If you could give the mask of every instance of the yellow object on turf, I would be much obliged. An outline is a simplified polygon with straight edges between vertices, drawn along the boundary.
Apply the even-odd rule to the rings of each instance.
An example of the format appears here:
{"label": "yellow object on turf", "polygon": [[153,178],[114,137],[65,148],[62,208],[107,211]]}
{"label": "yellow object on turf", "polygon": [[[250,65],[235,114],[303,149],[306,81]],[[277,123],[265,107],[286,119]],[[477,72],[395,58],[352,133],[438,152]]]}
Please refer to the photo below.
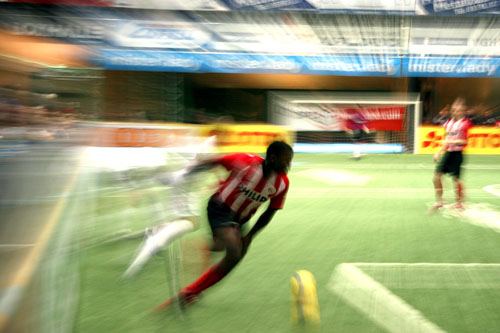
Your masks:
{"label": "yellow object on turf", "polygon": [[291,319],[293,325],[304,324],[319,326],[320,322],[320,317],[319,304],[317,296],[316,283],[313,275],[309,271],[303,270],[299,270],[292,276],[290,281],[291,293]]}

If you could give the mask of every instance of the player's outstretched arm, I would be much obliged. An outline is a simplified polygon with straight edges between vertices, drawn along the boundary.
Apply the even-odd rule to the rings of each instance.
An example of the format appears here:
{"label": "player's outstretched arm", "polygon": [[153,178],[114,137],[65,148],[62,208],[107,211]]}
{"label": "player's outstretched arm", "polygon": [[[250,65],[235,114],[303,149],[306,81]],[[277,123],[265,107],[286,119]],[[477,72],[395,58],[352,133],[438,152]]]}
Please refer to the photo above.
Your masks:
{"label": "player's outstretched arm", "polygon": [[186,177],[192,174],[209,170],[213,168],[218,164],[218,160],[214,159],[213,160],[199,161],[193,163],[178,171],[174,172],[163,173],[156,175],[155,179],[159,182],[165,185],[174,185],[181,182]]}
{"label": "player's outstretched arm", "polygon": [[277,209],[269,207],[268,207],[266,211],[261,215],[255,224],[252,228],[248,233],[248,234],[243,237],[243,254],[245,254],[254,236],[271,221],[275,214],[277,210]]}
{"label": "player's outstretched arm", "polygon": [[453,140],[447,140],[446,142],[449,144],[463,145],[467,144],[467,140],[465,139],[457,139]]}
{"label": "player's outstretched arm", "polygon": [[445,139],[438,151],[433,155],[433,161],[436,162],[437,162],[442,152],[445,151],[449,143],[446,139]]}
{"label": "player's outstretched arm", "polygon": [[198,161],[186,167],[184,175],[188,175],[213,169],[215,167],[219,164],[219,159],[215,158],[215,159],[204,160],[202,161]]}
{"label": "player's outstretched arm", "polygon": [[439,149],[438,152],[436,152],[433,156],[433,161],[436,162],[437,162],[443,150],[444,149]]}

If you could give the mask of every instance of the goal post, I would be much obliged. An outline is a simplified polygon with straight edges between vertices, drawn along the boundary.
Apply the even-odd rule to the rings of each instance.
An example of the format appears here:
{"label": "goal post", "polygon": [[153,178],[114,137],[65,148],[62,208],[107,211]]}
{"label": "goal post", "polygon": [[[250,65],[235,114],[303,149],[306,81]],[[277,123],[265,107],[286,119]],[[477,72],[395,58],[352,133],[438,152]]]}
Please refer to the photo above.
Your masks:
{"label": "goal post", "polygon": [[305,91],[269,91],[268,96],[268,119],[270,123],[289,127],[296,132],[296,151],[309,152],[352,152],[353,148],[352,140],[344,129],[352,111],[356,110],[363,114],[370,132],[365,136],[361,150],[367,153],[399,153],[406,152],[415,153],[417,144],[418,126],[420,125],[422,109],[418,93],[356,92],[343,93],[339,92]]}

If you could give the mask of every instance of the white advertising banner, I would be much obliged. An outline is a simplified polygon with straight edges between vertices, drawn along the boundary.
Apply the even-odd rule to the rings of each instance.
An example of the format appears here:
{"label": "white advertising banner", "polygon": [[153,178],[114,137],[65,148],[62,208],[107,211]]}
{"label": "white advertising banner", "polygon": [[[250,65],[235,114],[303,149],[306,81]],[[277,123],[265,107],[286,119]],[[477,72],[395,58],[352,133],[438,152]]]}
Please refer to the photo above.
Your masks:
{"label": "white advertising banner", "polygon": [[344,130],[344,123],[343,119],[334,107],[331,106],[325,107],[320,104],[308,103],[306,104],[284,103],[275,108],[273,112],[274,121],[279,124],[293,128],[296,131],[340,131]]}

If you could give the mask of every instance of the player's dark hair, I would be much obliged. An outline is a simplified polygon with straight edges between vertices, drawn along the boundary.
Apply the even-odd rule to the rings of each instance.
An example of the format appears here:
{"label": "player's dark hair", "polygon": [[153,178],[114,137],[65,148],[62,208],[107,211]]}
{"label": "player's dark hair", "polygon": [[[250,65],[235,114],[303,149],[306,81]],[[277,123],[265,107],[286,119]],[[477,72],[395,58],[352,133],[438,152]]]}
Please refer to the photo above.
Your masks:
{"label": "player's dark hair", "polygon": [[275,156],[279,156],[284,153],[289,153],[293,154],[293,150],[291,146],[286,143],[282,141],[275,141],[269,145],[266,152],[266,156],[275,155]]}

